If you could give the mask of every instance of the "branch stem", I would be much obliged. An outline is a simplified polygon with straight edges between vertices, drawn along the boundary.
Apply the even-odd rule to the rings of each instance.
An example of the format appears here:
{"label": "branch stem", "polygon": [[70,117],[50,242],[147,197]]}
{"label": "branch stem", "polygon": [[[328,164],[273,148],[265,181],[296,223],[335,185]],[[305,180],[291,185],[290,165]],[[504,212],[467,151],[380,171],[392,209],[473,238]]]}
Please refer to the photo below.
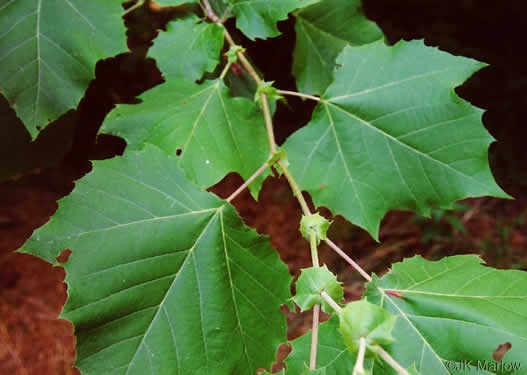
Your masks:
{"label": "branch stem", "polygon": [[241,193],[244,189],[248,187],[248,185],[254,181],[263,171],[269,167],[268,163],[266,162],[248,179],[234,192],[225,200],[230,203],[233,199]]}
{"label": "branch stem", "polygon": [[317,304],[313,306],[313,312],[312,333],[312,337],[310,357],[310,369],[316,369],[316,361],[318,341],[319,315],[320,317],[320,306],[321,305]]}
{"label": "branch stem", "polygon": [[367,343],[365,338],[360,336],[359,341],[359,349],[355,365],[353,371],[352,375],[365,375],[364,364],[364,360],[366,349],[366,345]]}
{"label": "branch stem", "polygon": [[[237,54],[238,59],[242,65],[247,71],[251,76],[258,85],[261,81],[261,79],[251,64],[245,56],[245,55],[242,51],[238,51]],[[232,37],[226,28],[224,28],[224,34],[225,38],[230,46],[232,46],[236,45]],[[208,0],[204,0],[202,1],[206,1]]]}
{"label": "branch stem", "polygon": [[301,98],[308,99],[316,101],[320,101],[322,100],[318,97],[311,95],[293,91],[283,90],[277,90],[277,93],[281,95],[285,95],[301,97]]}
{"label": "branch stem", "polygon": [[[267,96],[263,92],[260,96],[265,122],[271,156],[277,152],[277,147],[273,127],[272,119]],[[284,162],[281,160],[277,163],[286,177],[303,211],[304,215],[311,215],[310,210],[299,188]],[[316,304],[313,309],[312,343],[310,357],[310,368],[315,370],[316,364],[316,359],[318,339],[318,332],[320,309],[320,305]],[[224,27],[224,36],[230,46],[236,45],[232,37],[229,32],[218,18],[211,6],[209,0],[202,0],[208,18],[217,24]],[[237,54],[238,59],[241,64],[257,84],[261,84],[262,80],[257,73],[242,51],[238,51]],[[312,257],[314,265],[318,266],[318,256],[316,246],[316,239],[312,235],[311,240]],[[243,190],[243,184],[239,189],[228,198],[227,201],[234,199],[239,190]],[[315,241],[313,251],[313,238]],[[251,179],[245,183],[249,184]]]}
{"label": "branch stem", "polygon": [[289,183],[293,192],[299,203],[302,209],[304,215],[310,215],[311,213],[307,204],[296,182],[283,162],[284,161],[279,161],[278,164]]}
{"label": "branch stem", "polygon": [[341,249],[334,243],[328,238],[325,241],[333,250],[345,260],[356,270],[368,281],[372,280],[371,276],[360,266],[354,261]]}
{"label": "branch stem", "polygon": [[[316,369],[316,360],[318,341],[318,330],[320,314],[320,305],[316,304],[313,308],[312,338],[310,357],[310,369]],[[297,184],[284,162],[281,159],[278,164],[288,181],[301,207],[303,212],[306,216],[311,214],[308,206]],[[310,233],[310,242],[311,254],[313,266],[318,267],[319,263],[316,237],[314,233]]]}
{"label": "branch stem", "polygon": [[272,119],[270,110],[266,94],[262,93],[260,95],[261,101],[265,122],[269,146],[271,154],[275,154],[277,151],[277,147],[274,134]]}
{"label": "branch stem", "polygon": [[223,80],[228,72],[232,64],[233,63],[227,63],[221,73],[219,79]]}
{"label": "branch stem", "polygon": [[319,267],[319,261],[317,247],[317,242],[316,235],[313,231],[310,234],[310,243],[312,262],[314,267]]}
{"label": "branch stem", "polygon": [[209,1],[207,0],[202,0],[203,6],[206,13],[207,18],[208,18],[215,23],[221,26],[223,26],[220,19],[219,19],[217,15],[213,9]]}
{"label": "branch stem", "polygon": [[376,347],[377,352],[385,362],[387,362],[393,369],[397,371],[398,374],[403,375],[412,375],[396,361],[381,347],[378,344]]}
{"label": "branch stem", "polygon": [[[313,309],[312,337],[310,359],[310,369],[316,369],[316,361],[318,342],[318,332],[320,313],[320,304],[313,305]],[[315,233],[311,231],[310,236],[310,243],[312,262],[314,267],[319,267],[319,261],[317,247],[317,238]]]}

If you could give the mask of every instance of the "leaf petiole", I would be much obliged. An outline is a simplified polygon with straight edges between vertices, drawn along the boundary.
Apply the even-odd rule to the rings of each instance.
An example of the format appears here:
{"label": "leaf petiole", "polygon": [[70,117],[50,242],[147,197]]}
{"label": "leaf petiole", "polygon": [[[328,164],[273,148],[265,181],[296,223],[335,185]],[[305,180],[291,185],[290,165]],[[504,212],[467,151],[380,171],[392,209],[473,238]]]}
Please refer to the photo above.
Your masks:
{"label": "leaf petiole", "polygon": [[339,313],[343,310],[342,309],[325,291],[321,291],[320,295],[324,298],[324,300],[338,313]]}
{"label": "leaf petiole", "polygon": [[280,95],[284,95],[295,96],[300,97],[304,99],[308,99],[316,101],[323,101],[323,99],[319,98],[319,97],[294,91],[282,90],[277,90],[277,93]]}
{"label": "leaf petiole", "polygon": [[326,238],[325,241],[335,252],[345,260],[356,270],[368,281],[371,281],[372,279],[370,275],[352,259],[341,249],[333,242],[328,238]]}
{"label": "leaf petiole", "polygon": [[319,261],[317,247],[317,237],[314,231],[310,231],[310,237],[309,235],[312,261],[314,267],[319,267]]}
{"label": "leaf petiole", "polygon": [[229,61],[225,66],[221,73],[219,77],[219,79],[224,80],[224,79],[230,68],[232,64],[233,63]]}
{"label": "leaf petiole", "polygon": [[364,363],[364,359],[366,351],[366,340],[364,337],[360,337],[359,342],[359,349],[357,357],[355,366],[354,367],[352,375],[365,375]]}
{"label": "leaf petiole", "polygon": [[375,348],[382,359],[387,363],[395,370],[396,370],[398,374],[403,375],[411,375],[409,372],[396,361],[383,349],[378,344]]}
{"label": "leaf petiole", "polygon": [[234,192],[225,200],[230,203],[233,199],[237,196],[255,180],[259,175],[265,171],[269,166],[268,162],[265,162],[257,171]]}

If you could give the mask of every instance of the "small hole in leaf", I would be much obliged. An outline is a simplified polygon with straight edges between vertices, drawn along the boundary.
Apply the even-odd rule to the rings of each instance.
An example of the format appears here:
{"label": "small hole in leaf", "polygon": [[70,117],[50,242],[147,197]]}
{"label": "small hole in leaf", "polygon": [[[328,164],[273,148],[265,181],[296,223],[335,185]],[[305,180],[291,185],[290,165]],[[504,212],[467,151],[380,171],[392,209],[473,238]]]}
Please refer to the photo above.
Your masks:
{"label": "small hole in leaf", "polygon": [[60,255],[56,257],[57,262],[61,264],[66,264],[72,252],[70,249],[65,249],[67,250],[62,251]]}
{"label": "small hole in leaf", "polygon": [[502,360],[503,356],[509,351],[512,346],[511,343],[507,342],[505,343],[500,345],[493,351],[492,356],[494,360],[498,362]]}
{"label": "small hole in leaf", "polygon": [[180,156],[182,152],[182,150],[181,149],[177,149],[176,152],[176,156]]}

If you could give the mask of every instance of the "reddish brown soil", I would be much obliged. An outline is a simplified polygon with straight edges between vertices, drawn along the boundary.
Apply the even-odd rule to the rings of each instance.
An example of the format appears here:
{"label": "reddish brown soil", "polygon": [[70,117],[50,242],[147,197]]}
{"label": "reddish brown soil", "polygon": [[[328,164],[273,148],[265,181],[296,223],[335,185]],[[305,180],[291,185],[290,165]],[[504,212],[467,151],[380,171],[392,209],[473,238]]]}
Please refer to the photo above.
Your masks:
{"label": "reddish brown soil", "polygon": [[[72,367],[75,355],[73,329],[71,323],[56,319],[66,299],[63,269],[26,254],[14,253],[36,228],[44,224],[57,207],[56,201],[72,189],[71,172],[65,168],[45,170],[38,174],[0,185],[0,375],[21,375],[39,374],[62,375],[79,374],[78,370]],[[340,217],[335,217],[330,233],[332,239],[369,272],[384,273],[392,263],[418,253],[431,259],[458,253],[481,253],[490,265],[506,268],[526,268],[527,226],[514,223],[527,209],[527,203],[521,200],[511,201],[488,198],[466,200],[471,209],[455,215],[465,224],[466,234],[454,229],[444,220],[435,223],[416,223],[411,212],[390,212],[381,225],[381,243],[377,243],[361,229],[352,226]],[[298,233],[299,208],[283,178],[270,178],[265,183],[257,203],[245,192],[233,201],[246,223],[261,233],[271,235],[271,245],[278,250],[283,261],[287,263],[293,276],[298,276],[301,269],[311,265],[308,244]],[[363,279],[326,246],[322,246],[319,259],[339,275],[339,279],[345,283],[346,299],[351,300],[359,298],[363,289]],[[287,312],[290,340],[308,331],[310,326],[310,315]],[[212,190],[224,198],[242,182],[238,175],[230,175]],[[433,229],[437,231],[430,242],[423,242],[423,235]],[[280,357],[286,355],[288,350],[285,346],[280,352]],[[322,214],[331,218],[329,210],[321,209]]]}

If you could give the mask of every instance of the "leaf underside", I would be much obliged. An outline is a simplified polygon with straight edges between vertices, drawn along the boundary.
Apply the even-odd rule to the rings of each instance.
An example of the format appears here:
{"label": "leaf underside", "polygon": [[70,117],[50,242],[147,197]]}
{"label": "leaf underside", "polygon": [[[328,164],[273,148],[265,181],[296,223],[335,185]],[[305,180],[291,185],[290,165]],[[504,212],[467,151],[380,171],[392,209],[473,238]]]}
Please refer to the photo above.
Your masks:
{"label": "leaf underside", "polygon": [[55,258],[63,249],[70,248],[73,252],[65,266],[67,273],[68,299],[61,316],[73,322],[77,339],[77,365],[85,374],[140,375],[187,374],[254,374],[258,367],[270,367],[278,345],[286,340],[285,318],[278,308],[290,298],[290,274],[266,239],[244,225],[233,207],[211,194],[199,190],[184,178],[174,159],[152,145],[139,152],[128,152],[124,157],[95,163],[94,171],[78,182],[72,194],[61,201],[58,212],[47,225],[35,232],[22,250],[55,263]]}
{"label": "leaf underside", "polygon": [[324,0],[299,10],[294,13],[296,21],[295,25],[296,41],[293,57],[293,73],[296,78],[296,82],[299,92],[318,95],[323,93],[333,80],[336,58],[346,45],[361,45],[370,43],[383,37],[383,33],[375,23],[367,19],[364,14],[361,0]]}
{"label": "leaf underside", "polygon": [[[499,345],[509,342],[512,346],[503,358],[504,362],[520,364],[522,370],[527,367],[525,356],[527,348],[527,274],[521,271],[509,270],[498,270],[483,266],[478,255],[463,255],[444,258],[434,263],[418,256],[393,265],[392,271],[380,279],[375,276],[373,281],[367,285],[365,296],[369,302],[377,303],[398,317],[392,334],[396,340],[390,350],[391,355],[404,366],[410,366],[414,361],[421,374],[493,374],[507,374],[507,369],[477,368],[478,363],[494,364],[492,353]],[[449,367],[445,361],[462,361],[472,361],[472,366],[463,371]],[[385,292],[396,291],[403,298],[398,298]]]}
{"label": "leaf underside", "polygon": [[125,26],[120,18],[123,10],[119,1],[93,0],[88,2],[81,0],[17,0],[4,2],[0,6],[0,92],[7,97],[33,138],[37,136],[39,130],[71,108],[76,106],[93,78],[95,63],[100,59],[117,54],[126,48]]}
{"label": "leaf underside", "polygon": [[[124,137],[131,149],[140,149],[147,143],[155,144],[173,156],[181,149],[178,163],[185,172],[186,176],[202,188],[207,188],[221,180],[226,174],[232,171],[238,172],[245,180],[266,162],[268,156],[267,141],[263,117],[254,103],[244,98],[234,98],[229,95],[227,87],[219,80],[207,81],[200,85],[187,81],[169,77],[165,83],[139,96],[144,102],[138,105],[118,105],[105,120],[101,131]],[[256,194],[269,171],[258,177],[250,186],[252,193]]]}
{"label": "leaf underside", "polygon": [[302,190],[310,192],[316,205],[323,205],[365,229],[377,239],[380,220],[390,208],[412,210],[424,215],[429,215],[431,207],[447,207],[457,200],[469,197],[487,195],[507,197],[494,181],[487,161],[487,148],[493,140],[481,124],[482,111],[457,96],[453,89],[484,65],[474,60],[453,56],[430,47],[426,47],[422,41],[400,42],[391,48],[380,41],[359,47],[346,47],[338,59],[334,82],[325,92],[315,110],[311,122],[288,138],[284,146],[291,164],[291,172]]}

